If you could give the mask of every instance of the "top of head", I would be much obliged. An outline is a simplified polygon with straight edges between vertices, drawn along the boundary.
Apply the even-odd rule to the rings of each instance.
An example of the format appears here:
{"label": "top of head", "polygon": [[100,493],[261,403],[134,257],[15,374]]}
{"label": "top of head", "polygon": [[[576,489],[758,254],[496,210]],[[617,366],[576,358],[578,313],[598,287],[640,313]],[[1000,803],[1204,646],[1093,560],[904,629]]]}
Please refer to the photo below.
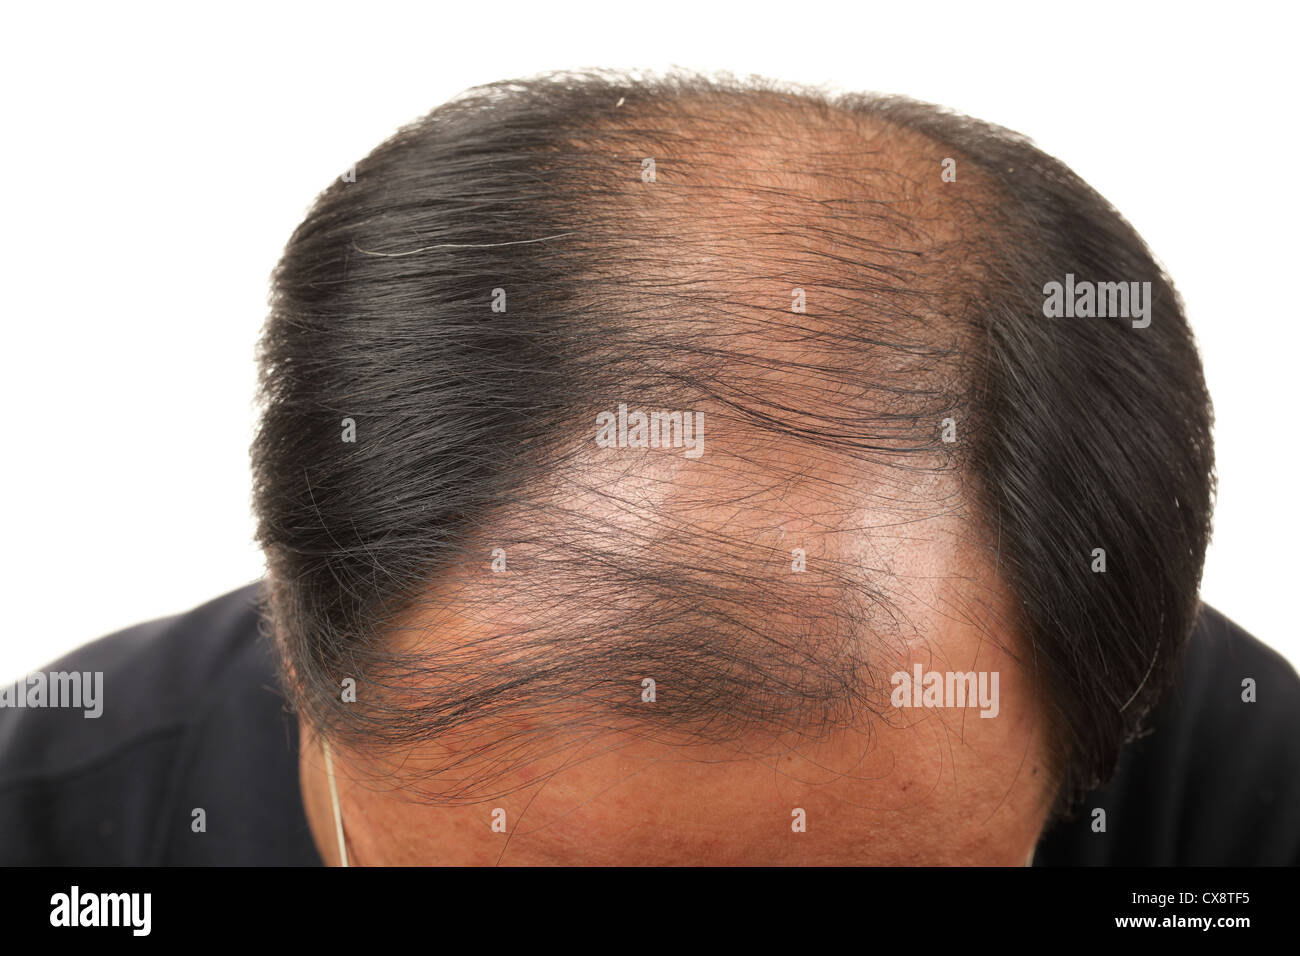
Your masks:
{"label": "top of head", "polygon": [[[1027,665],[1026,691],[1053,724],[1052,772],[1070,793],[1098,779],[1165,681],[1164,667],[1191,626],[1211,493],[1208,401],[1178,298],[1131,228],[1071,172],[1012,133],[899,98],[825,96],[758,83],[582,74],[476,89],[401,131],[326,192],[288,245],[263,346],[264,423],[254,450],[261,538],[269,556],[276,631],[297,701],[314,724],[376,746],[472,741],[485,767],[536,752],[520,741],[619,729],[745,747],[890,718],[889,676],[912,660],[933,659],[946,631],[975,632]],[[1110,319],[1045,319],[1042,286],[1070,273],[1098,281],[1151,282],[1152,324],[1140,330]],[[335,688],[347,674],[374,688],[358,706],[339,706]],[[1096,547],[1121,557],[1101,582],[1087,564]],[[493,781],[474,774],[457,792],[490,791]],[[643,678],[660,687],[656,707],[642,707]],[[339,441],[342,418],[355,422],[356,442]]]}

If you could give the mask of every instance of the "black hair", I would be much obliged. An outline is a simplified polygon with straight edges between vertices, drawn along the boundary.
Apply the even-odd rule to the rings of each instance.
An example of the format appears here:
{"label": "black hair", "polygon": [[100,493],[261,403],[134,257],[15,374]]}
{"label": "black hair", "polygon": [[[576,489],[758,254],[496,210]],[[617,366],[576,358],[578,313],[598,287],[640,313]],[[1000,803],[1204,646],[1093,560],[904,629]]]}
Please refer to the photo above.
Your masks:
{"label": "black hair", "polygon": [[[463,734],[500,766],[528,750],[508,721],[533,712],[572,729],[653,723],[660,731],[739,741],[759,731],[817,733],[887,709],[883,660],[909,636],[909,590],[884,559],[866,566],[829,547],[791,575],[787,518],[831,540],[886,538],[911,519],[950,514],[1013,598],[994,638],[1017,649],[1037,681],[1051,725],[1062,804],[1109,777],[1120,749],[1168,687],[1193,624],[1214,495],[1211,411],[1194,342],[1174,288],[1132,227],[1069,169],[1010,131],[901,97],[829,94],[765,81],[677,74],[647,78],[592,70],[478,87],[402,129],[324,191],[291,239],[273,279],[272,309],[260,348],[262,421],[253,447],[254,499],[269,570],[269,618],[292,700],[321,731],[382,747]],[[662,448],[603,458],[594,446],[596,415],[622,405],[702,413],[712,485],[693,484],[684,454]],[[1044,315],[1045,288],[1068,280],[1149,284],[1149,321]],[[858,494],[879,502],[885,518],[868,528],[848,517]],[[637,501],[612,488],[633,473],[647,490]],[[800,486],[802,515],[782,512],[784,489]],[[471,797],[491,782],[467,779],[442,791]],[[656,678],[660,703],[640,707],[645,676]],[[357,681],[357,704],[339,700],[344,678]]]}

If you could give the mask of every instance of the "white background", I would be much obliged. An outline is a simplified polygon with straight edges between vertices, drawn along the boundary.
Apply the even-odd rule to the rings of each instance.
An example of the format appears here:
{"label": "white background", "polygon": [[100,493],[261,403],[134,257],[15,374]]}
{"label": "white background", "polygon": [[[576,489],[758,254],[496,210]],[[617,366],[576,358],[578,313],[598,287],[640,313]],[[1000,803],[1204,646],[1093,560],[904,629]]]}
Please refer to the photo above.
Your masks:
{"label": "white background", "polygon": [[261,575],[249,507],[247,449],[252,435],[253,347],[266,310],[267,279],[281,248],[317,192],[396,129],[468,86],[555,69],[594,66],[755,73],[837,89],[905,93],[1018,129],[1069,164],[1127,215],[1165,264],[1185,297],[1216,405],[1220,498],[1203,597],[1297,662],[1300,642],[1295,612],[1297,527],[1295,230],[1299,217],[1294,5],[1103,4],[1006,6],[978,3],[709,4],[668,2],[387,4],[360,2],[211,7],[24,4],[7,9],[0,33],[4,163],[2,228],[4,599],[0,678],[16,677],[81,643],[140,620],[181,611]]}

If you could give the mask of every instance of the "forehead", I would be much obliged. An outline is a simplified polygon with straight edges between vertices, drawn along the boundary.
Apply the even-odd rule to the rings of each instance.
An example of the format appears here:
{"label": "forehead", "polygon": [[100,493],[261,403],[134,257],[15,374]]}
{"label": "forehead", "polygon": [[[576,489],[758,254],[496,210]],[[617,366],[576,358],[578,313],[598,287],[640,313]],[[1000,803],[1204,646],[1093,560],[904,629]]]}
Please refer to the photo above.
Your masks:
{"label": "forehead", "polygon": [[[953,624],[909,650],[909,659],[929,670],[974,670],[1001,674],[997,717],[984,720],[975,708],[885,712],[822,734],[769,732],[716,742],[659,734],[647,725],[574,722],[562,702],[478,723],[381,760],[372,753],[344,757],[343,811],[362,862],[478,864],[582,863],[587,864],[971,863],[1020,864],[1032,846],[1053,792],[1044,761],[1044,737],[1031,681],[1011,655],[988,643],[976,629]],[[667,700],[677,691],[670,678],[653,686]],[[644,679],[627,682],[647,708]]]}

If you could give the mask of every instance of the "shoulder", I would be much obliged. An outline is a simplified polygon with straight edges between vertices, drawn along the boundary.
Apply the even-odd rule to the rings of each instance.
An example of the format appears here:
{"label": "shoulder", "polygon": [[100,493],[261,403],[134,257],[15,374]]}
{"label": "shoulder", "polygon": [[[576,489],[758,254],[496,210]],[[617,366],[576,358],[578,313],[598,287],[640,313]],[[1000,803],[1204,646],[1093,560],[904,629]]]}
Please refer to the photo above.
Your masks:
{"label": "shoulder", "polygon": [[[1045,835],[1036,860],[1048,864],[1165,865],[1275,865],[1300,863],[1300,677],[1286,660],[1211,607],[1203,607],[1180,669],[1179,680],[1152,716],[1147,733],[1127,744],[1112,782],[1086,797],[1073,820],[1059,822]],[[1105,810],[1105,832],[1095,830],[1096,810]]]}
{"label": "shoulder", "polygon": [[[271,648],[261,632],[260,585],[255,584],[219,597],[187,613],[138,625],[88,644],[37,672],[78,681],[97,698],[94,708],[49,705],[57,701],[27,698],[38,706],[0,706],[0,861],[9,864],[107,864],[261,862],[304,851],[305,832],[292,834],[301,815],[297,789],[296,726],[287,716],[274,674]],[[11,696],[23,694],[22,681]]]}

